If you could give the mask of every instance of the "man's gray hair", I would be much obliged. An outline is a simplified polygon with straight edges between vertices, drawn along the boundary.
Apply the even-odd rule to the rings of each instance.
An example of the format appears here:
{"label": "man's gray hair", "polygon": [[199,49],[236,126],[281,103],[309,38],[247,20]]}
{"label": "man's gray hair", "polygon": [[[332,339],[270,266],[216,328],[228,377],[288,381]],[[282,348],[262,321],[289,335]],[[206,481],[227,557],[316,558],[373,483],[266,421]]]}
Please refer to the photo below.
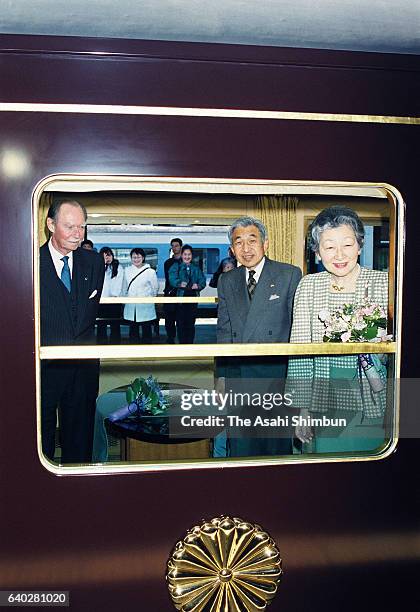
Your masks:
{"label": "man's gray hair", "polygon": [[243,227],[256,226],[259,231],[262,243],[266,241],[268,237],[266,228],[264,224],[260,220],[250,216],[244,216],[235,220],[232,224],[228,232],[228,236],[230,244],[232,244],[232,239],[234,231],[239,227]]}
{"label": "man's gray hair", "polygon": [[327,229],[333,229],[343,225],[350,226],[353,230],[360,249],[363,247],[365,233],[363,223],[355,211],[348,207],[344,206],[335,205],[320,212],[312,223],[309,229],[310,237],[310,245],[312,250],[317,253],[319,252],[320,242],[320,238],[323,231]]}
{"label": "man's gray hair", "polygon": [[68,204],[75,207],[79,207],[82,211],[86,222],[88,216],[86,208],[83,204],[75,200],[71,199],[65,199],[61,199],[53,202],[48,210],[47,217],[51,219],[56,223],[61,206],[65,204]]}

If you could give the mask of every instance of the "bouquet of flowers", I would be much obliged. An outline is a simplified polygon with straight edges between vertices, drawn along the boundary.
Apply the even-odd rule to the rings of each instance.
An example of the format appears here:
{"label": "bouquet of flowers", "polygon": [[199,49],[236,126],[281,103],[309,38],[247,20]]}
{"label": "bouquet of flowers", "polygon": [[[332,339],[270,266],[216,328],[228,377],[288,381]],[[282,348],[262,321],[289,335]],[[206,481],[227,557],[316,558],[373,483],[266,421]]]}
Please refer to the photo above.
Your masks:
{"label": "bouquet of flowers", "polygon": [[109,415],[108,414],[109,421],[116,421],[124,419],[128,417],[159,416],[166,414],[168,402],[159,386],[158,381],[151,375],[146,378],[136,378],[128,387],[126,393],[126,398],[127,404]]}
{"label": "bouquet of flowers", "polygon": [[135,404],[137,412],[139,416],[155,416],[164,414],[166,411],[167,401],[163,395],[162,391],[159,386],[158,381],[151,375],[147,378],[136,378],[127,389],[126,394],[126,400],[129,405]]}
{"label": "bouquet of flowers", "polygon": [[369,300],[364,300],[366,301],[360,304],[352,303],[343,305],[331,313],[326,310],[320,310],[318,317],[324,324],[325,328],[323,342],[375,342],[392,340],[392,336],[388,335],[386,330],[387,320],[385,310],[380,306]]}
{"label": "bouquet of flowers", "polygon": [[[391,340],[392,336],[387,334],[387,317],[384,308],[367,299],[363,303],[359,304],[354,303],[344,304],[332,313],[326,310],[319,311],[318,318],[324,323],[325,329],[323,342],[378,342]],[[382,391],[385,385],[379,373],[383,366],[380,357],[376,355],[362,354],[358,357],[360,376],[362,369],[370,384],[371,390],[375,393]]]}

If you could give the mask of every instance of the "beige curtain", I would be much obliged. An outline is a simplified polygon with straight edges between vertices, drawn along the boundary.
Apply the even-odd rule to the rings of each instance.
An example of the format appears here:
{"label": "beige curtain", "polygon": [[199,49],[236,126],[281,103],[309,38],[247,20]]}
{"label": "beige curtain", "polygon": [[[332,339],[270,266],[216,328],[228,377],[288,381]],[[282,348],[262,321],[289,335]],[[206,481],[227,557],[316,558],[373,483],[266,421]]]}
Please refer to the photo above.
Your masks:
{"label": "beige curtain", "polygon": [[49,233],[48,229],[46,225],[47,214],[53,198],[52,193],[43,192],[40,198],[39,204],[38,219],[38,231],[39,245],[42,246],[46,241],[49,237]]}
{"label": "beige curtain", "polygon": [[296,264],[296,210],[299,198],[291,196],[258,196],[256,202],[256,210],[258,215],[266,226],[268,231],[269,241],[269,245],[268,254],[269,258],[286,263]]}

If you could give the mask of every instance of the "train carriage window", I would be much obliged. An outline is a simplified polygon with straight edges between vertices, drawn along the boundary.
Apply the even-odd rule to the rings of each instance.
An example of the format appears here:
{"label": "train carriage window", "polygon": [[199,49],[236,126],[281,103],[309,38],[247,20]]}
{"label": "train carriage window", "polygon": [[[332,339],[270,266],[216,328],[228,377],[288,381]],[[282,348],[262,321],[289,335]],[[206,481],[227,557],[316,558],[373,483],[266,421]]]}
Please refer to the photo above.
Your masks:
{"label": "train carriage window", "polygon": [[[76,176],[45,178],[35,192],[36,261],[35,290],[38,373],[38,438],[41,460],[48,469],[62,473],[82,473],[270,464],[294,461],[364,460],[386,456],[396,446],[398,401],[395,384],[399,370],[403,211],[401,197],[395,189],[385,184],[308,183],[206,180],[84,177]],[[81,203],[87,210],[86,235],[98,250],[110,248],[115,263],[107,269],[108,277],[96,320],[81,322],[81,281],[73,281],[68,294],[53,276],[56,291],[61,291],[57,305],[67,303],[66,316],[73,331],[54,337],[49,330],[44,298],[54,284],[46,282],[46,248],[39,257],[39,247],[49,239],[46,223],[49,206],[64,201]],[[234,219],[245,216],[260,219],[269,233],[263,268],[278,260],[285,265],[280,273],[275,265],[262,298],[265,276],[255,296],[247,297],[245,282],[219,306],[217,285],[223,261],[232,255],[227,233]],[[170,242],[176,238],[192,248],[192,259],[183,260]],[[336,207],[351,214],[337,223],[318,215]],[[288,308],[297,283],[297,267],[304,275],[295,297],[291,337]],[[145,256],[136,267],[129,255],[136,246]],[[127,294],[127,285],[138,274],[138,287]],[[83,417],[74,417],[74,405],[84,406]],[[322,220],[315,246],[314,220]],[[58,382],[67,378],[77,381],[74,387]],[[95,289],[90,286],[85,299],[95,298]],[[256,308],[254,321],[247,320],[251,307]],[[359,236],[358,219],[363,225],[364,237]],[[170,277],[164,263],[171,259]],[[72,273],[77,274],[77,254]],[[242,271],[228,278],[238,279]]]}
{"label": "train carriage window", "polygon": [[210,248],[194,248],[194,255],[192,260],[195,265],[199,266],[205,275],[211,275],[216,272],[220,262],[220,249],[216,248],[208,247]]}

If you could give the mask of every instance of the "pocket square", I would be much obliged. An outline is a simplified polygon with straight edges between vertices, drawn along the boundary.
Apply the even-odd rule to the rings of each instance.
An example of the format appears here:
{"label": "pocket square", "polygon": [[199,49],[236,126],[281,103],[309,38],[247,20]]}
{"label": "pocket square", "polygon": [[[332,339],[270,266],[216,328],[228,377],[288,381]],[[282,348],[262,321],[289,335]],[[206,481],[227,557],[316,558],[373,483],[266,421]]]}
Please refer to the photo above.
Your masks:
{"label": "pocket square", "polygon": [[269,299],[270,301],[272,300],[279,299],[280,296],[276,294],[272,294]]}
{"label": "pocket square", "polygon": [[89,299],[90,299],[94,298],[97,294],[97,290],[95,289],[91,294],[89,297]]}

